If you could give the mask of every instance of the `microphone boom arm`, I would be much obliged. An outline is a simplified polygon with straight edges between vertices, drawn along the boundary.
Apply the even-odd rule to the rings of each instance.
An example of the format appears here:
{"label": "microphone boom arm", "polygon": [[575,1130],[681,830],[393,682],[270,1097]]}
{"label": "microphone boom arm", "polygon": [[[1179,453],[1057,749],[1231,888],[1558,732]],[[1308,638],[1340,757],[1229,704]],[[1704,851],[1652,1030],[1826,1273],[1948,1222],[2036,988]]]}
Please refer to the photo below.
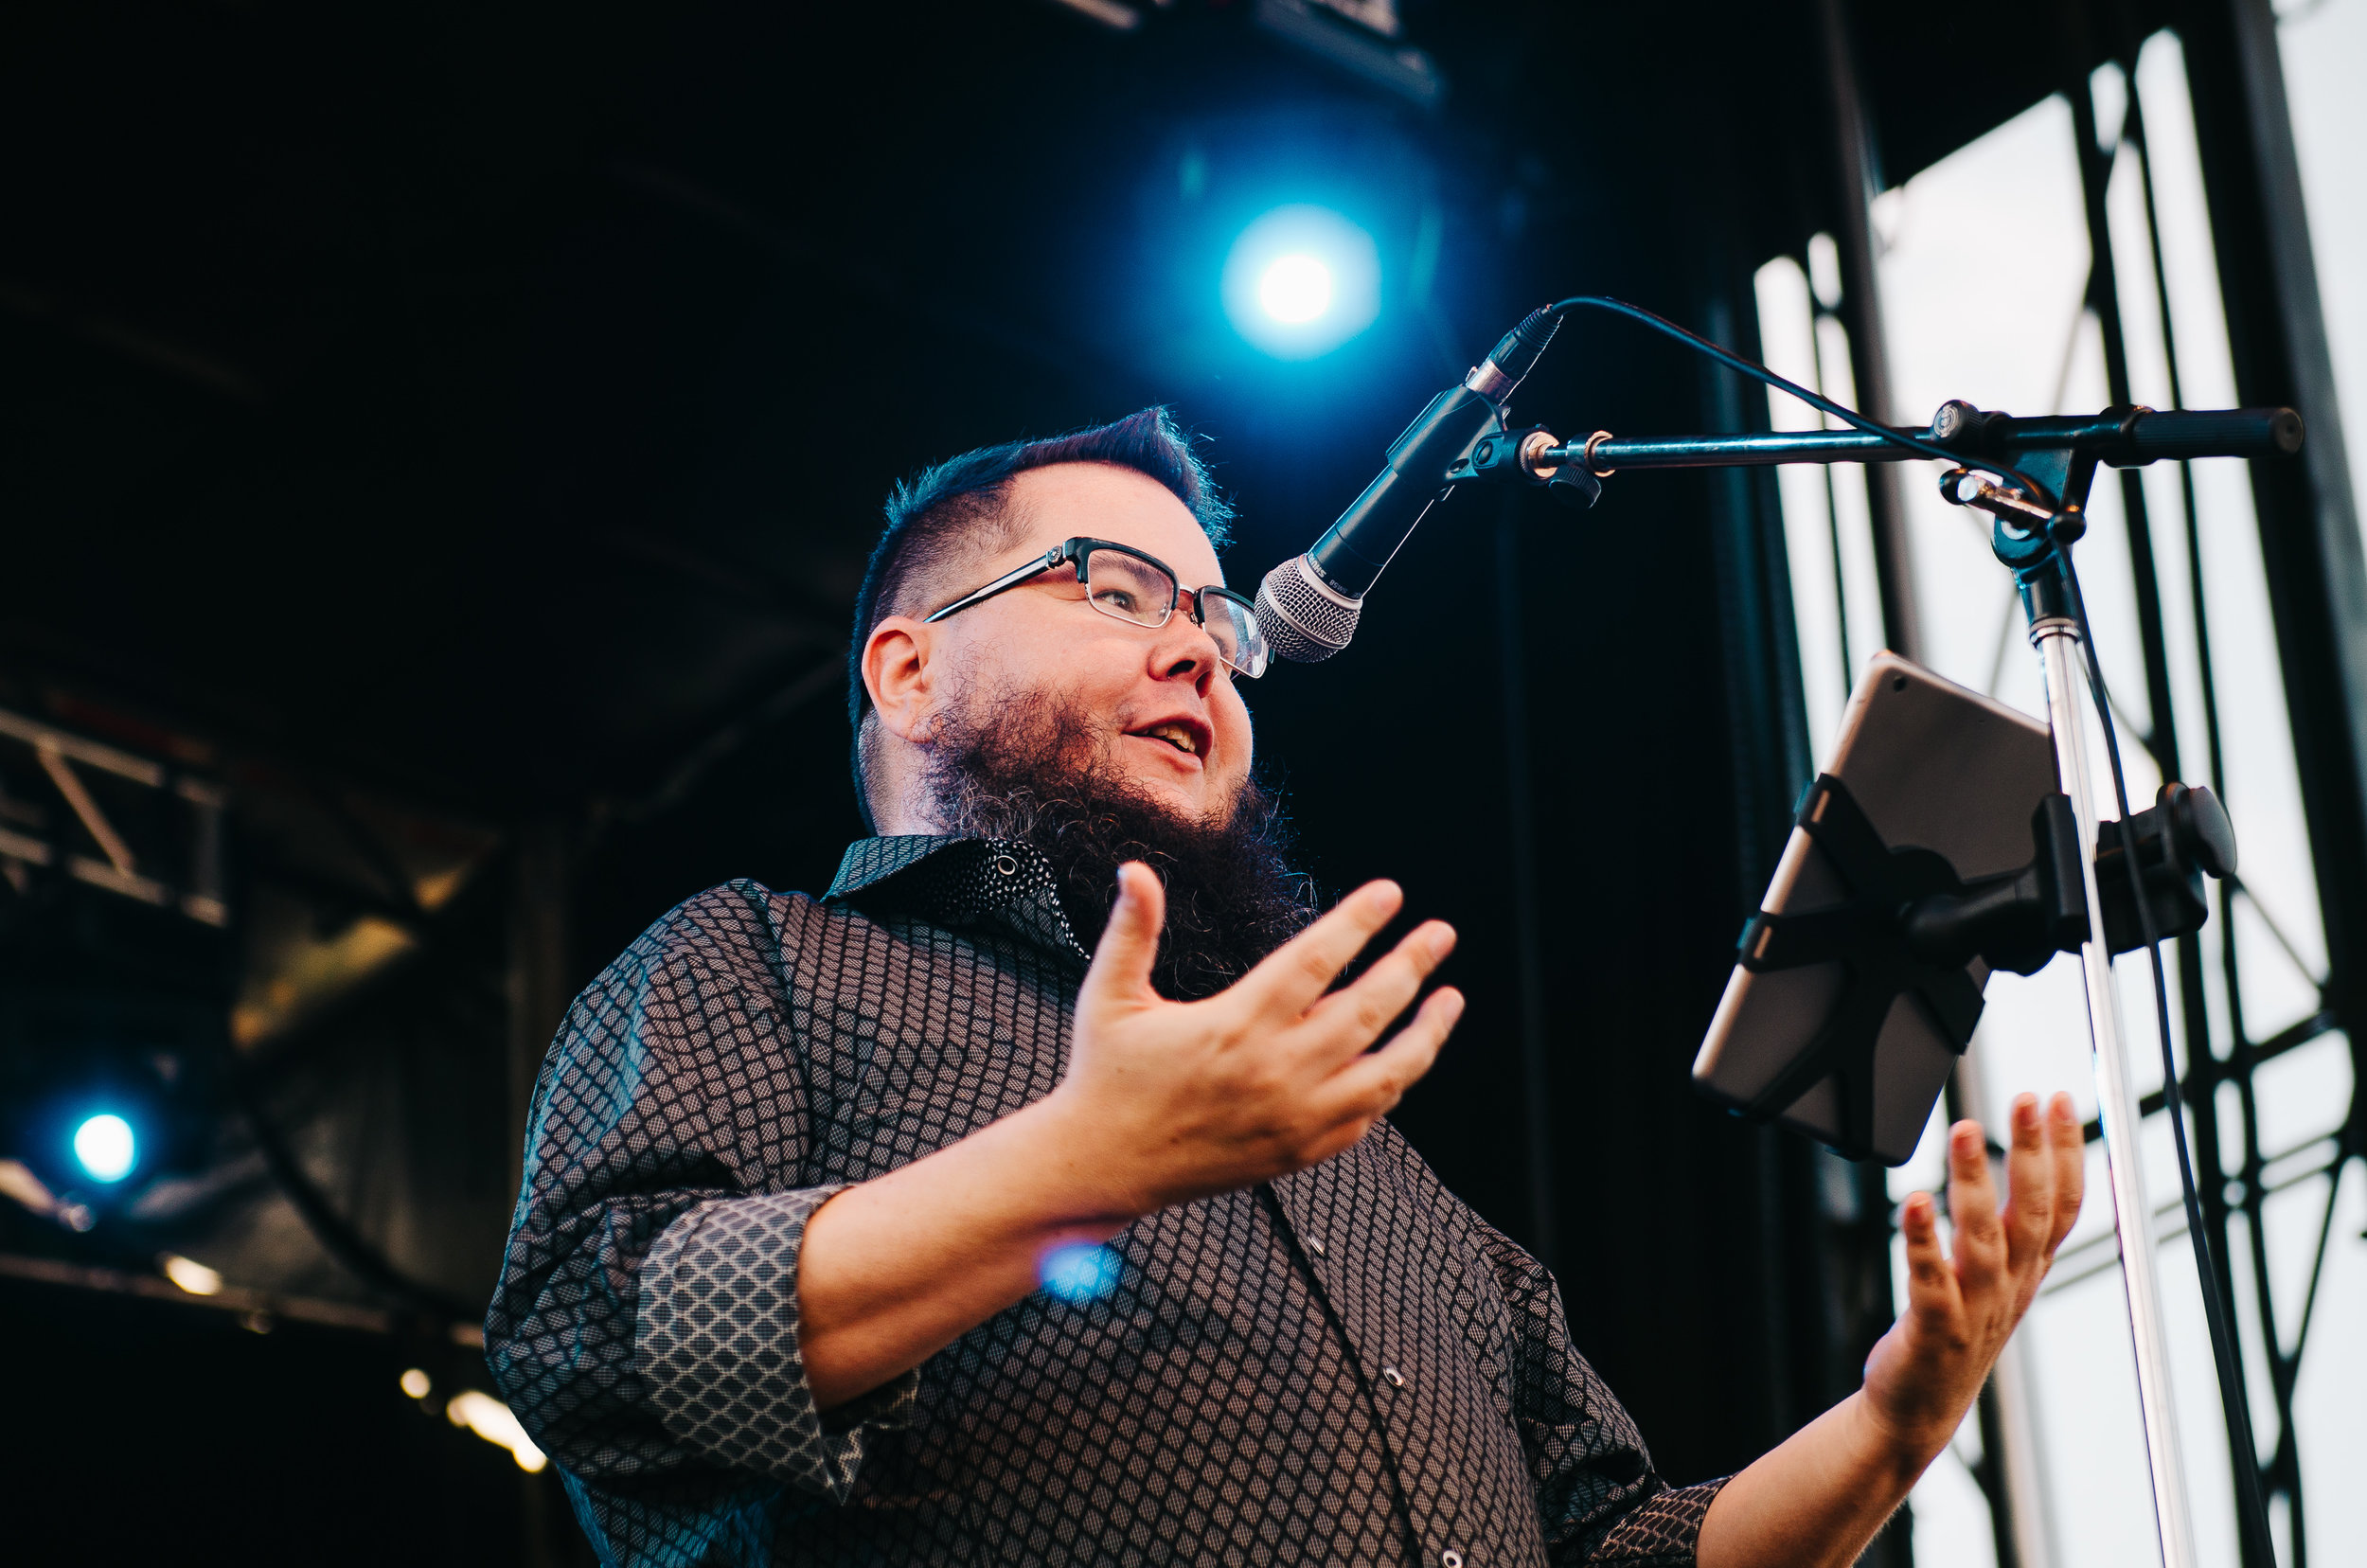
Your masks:
{"label": "microphone boom arm", "polygon": [[[2304,435],[2301,418],[2289,407],[2200,411],[2109,410],[2092,417],[2014,418],[1950,401],[1927,428],[1891,427],[1897,436],[1916,437],[1946,450],[1967,464],[2065,450],[2116,468],[2208,457],[2283,457],[2298,453]],[[1538,455],[1545,463],[1587,461],[1600,476],[1618,469],[1670,469],[1807,463],[1909,461],[1928,456],[1888,437],[1855,429],[1635,437],[1613,437],[1544,448]]]}

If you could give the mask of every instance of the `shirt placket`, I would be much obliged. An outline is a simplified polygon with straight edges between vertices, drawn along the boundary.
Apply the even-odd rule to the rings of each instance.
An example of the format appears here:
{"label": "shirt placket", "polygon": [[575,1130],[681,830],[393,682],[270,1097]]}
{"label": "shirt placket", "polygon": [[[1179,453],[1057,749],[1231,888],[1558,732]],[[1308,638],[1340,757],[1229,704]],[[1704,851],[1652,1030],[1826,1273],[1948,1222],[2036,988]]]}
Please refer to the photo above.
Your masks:
{"label": "shirt placket", "polygon": [[[1499,1416],[1474,1365],[1447,1360],[1461,1351],[1466,1338],[1445,1307],[1446,1286],[1469,1261],[1454,1256],[1444,1229],[1425,1217],[1368,1148],[1360,1145],[1329,1162],[1272,1184],[1280,1208],[1359,1367],[1408,1516],[1419,1561],[1429,1568],[1504,1568],[1543,1562],[1541,1537],[1495,1539],[1482,1534],[1489,1510],[1480,1505],[1489,1461],[1504,1457],[1471,1451],[1518,1442]],[[1510,1455],[1517,1475],[1525,1468],[1518,1452]]]}

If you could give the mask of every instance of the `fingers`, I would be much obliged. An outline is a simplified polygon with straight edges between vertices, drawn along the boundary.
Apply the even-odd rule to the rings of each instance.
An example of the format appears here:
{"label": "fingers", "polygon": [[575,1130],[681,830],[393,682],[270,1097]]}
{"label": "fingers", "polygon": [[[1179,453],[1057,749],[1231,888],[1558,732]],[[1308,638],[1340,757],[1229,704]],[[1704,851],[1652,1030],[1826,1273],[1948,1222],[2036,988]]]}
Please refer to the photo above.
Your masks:
{"label": "fingers", "polygon": [[1432,920],[1407,935],[1391,952],[1351,986],[1316,1003],[1307,1015],[1318,1037],[1344,1056],[1362,1052],[1412,1003],[1425,982],[1453,950],[1457,934],[1443,921]]}
{"label": "fingers", "polygon": [[1919,1192],[1911,1195],[1902,1206],[1900,1221],[1908,1273],[1909,1313],[1927,1328],[1939,1328],[1954,1324],[1961,1314],[1963,1300],[1956,1270],[1952,1269],[1938,1238],[1935,1207],[1930,1194]]}
{"label": "fingers", "polygon": [[1954,1227],[1955,1273],[1966,1299],[1987,1296],[2004,1276],[2008,1254],[1981,1124],[1966,1119],[1951,1126],[1949,1142],[1949,1212]]}
{"label": "fingers", "polygon": [[1150,993],[1150,978],[1164,924],[1164,885],[1146,864],[1130,861],[1118,867],[1118,892],[1079,993],[1079,1012],[1112,1000],[1137,999]]}
{"label": "fingers", "polygon": [[2009,1111],[2010,1143],[2008,1157],[2007,1266],[2019,1278],[2045,1261],[2053,1237],[2055,1171],[2037,1096],[2024,1094],[2016,1097]]}
{"label": "fingers", "polygon": [[1293,1021],[1314,1005],[1337,976],[1402,907],[1403,893],[1394,882],[1379,881],[1362,885],[1344,899],[1335,908],[1267,957],[1231,989],[1233,994],[1258,1010],[1278,1012]]}
{"label": "fingers", "polygon": [[2051,1231],[2044,1250],[2050,1259],[2075,1222],[2083,1200],[2087,1160],[2084,1131],[2071,1096],[2058,1091],[2049,1102],[2046,1130],[2049,1157],[2053,1166],[2053,1193]]}
{"label": "fingers", "polygon": [[1409,1087],[1429,1070],[1465,1008],[1465,998],[1454,988],[1442,988],[1426,1000],[1410,1024],[1379,1051],[1358,1056],[1325,1081],[1309,1107],[1326,1123],[1368,1123],[1392,1109]]}

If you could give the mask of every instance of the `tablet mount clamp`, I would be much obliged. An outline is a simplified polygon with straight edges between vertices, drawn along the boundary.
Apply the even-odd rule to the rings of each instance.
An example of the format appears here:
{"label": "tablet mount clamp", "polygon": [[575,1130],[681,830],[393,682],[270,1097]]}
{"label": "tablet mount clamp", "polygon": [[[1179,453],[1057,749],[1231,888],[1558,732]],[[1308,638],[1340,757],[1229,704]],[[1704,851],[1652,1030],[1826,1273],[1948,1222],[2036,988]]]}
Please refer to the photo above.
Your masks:
{"label": "tablet mount clamp", "polygon": [[[1848,975],[1823,1029],[1742,1110],[1752,1117],[1771,1121],[1817,1083],[1831,1077],[1840,1096],[1841,1153],[1860,1160],[1874,1155],[1875,1064],[1878,1037],[1898,995],[1915,994],[1952,1049],[1965,1051],[1984,1008],[1981,989],[1967,969],[1971,960],[2028,976],[2059,953],[2079,952],[2091,926],[2076,817],[2069,795],[2045,795],[2031,816],[2033,859],[2016,870],[1967,880],[1931,848],[1887,846],[1842,779],[1821,774],[1802,794],[1793,825],[1811,838],[1849,892],[1843,902],[1796,914],[1755,913],[1737,940],[1737,963],[1760,973],[1840,961]],[[2237,853],[2228,814],[2207,786],[2162,785],[2155,806],[2130,818],[2152,933],[2157,939],[2199,931],[2209,913],[2201,879],[2234,874]],[[2106,945],[2114,955],[2145,948],[2148,939],[2116,834],[2094,848]]]}

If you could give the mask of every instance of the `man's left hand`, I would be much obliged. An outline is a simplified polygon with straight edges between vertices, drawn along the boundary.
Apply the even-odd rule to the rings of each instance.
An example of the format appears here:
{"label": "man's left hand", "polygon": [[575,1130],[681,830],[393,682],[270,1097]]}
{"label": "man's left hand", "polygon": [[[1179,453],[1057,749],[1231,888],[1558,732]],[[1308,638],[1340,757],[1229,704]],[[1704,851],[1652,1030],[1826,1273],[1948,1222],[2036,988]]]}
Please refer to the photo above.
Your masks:
{"label": "man's left hand", "polygon": [[2085,1165],[2083,1131],[2069,1095],[2056,1094],[2043,1114],[2036,1096],[2018,1096],[2011,1109],[2011,1146],[2006,1161],[2010,1196],[2002,1213],[1980,1123],[1961,1120],[1950,1129],[1949,1207],[1953,1225],[1953,1256],[1941,1245],[1933,1199],[1920,1192],[1907,1199],[1900,1217],[1909,1274],[1908,1309],[1868,1358],[1864,1387],[1869,1414],[1889,1432],[1902,1460],[1919,1472],[1952,1436],[2013,1329],[2026,1310],[2082,1203]]}
{"label": "man's left hand", "polygon": [[1934,1203],[1928,1193],[1910,1196],[1900,1214],[1910,1276],[1907,1310],[1868,1358],[1862,1390],[1805,1427],[1728,1482],[1717,1495],[1701,1525],[1697,1556],[1700,1568],[1840,1568],[1854,1563],[1926,1468],[1950,1441],[2016,1325],[2024,1314],[2081,1205],[2085,1163],[2083,1131],[2069,1096],[2057,1094],[2042,1114],[2036,1096],[2019,1096],[2011,1108],[2010,1202],[2001,1213],[1982,1127],[1962,1121],[1949,1130],[1949,1208],[1954,1227],[1952,1257],[1940,1242]]}

